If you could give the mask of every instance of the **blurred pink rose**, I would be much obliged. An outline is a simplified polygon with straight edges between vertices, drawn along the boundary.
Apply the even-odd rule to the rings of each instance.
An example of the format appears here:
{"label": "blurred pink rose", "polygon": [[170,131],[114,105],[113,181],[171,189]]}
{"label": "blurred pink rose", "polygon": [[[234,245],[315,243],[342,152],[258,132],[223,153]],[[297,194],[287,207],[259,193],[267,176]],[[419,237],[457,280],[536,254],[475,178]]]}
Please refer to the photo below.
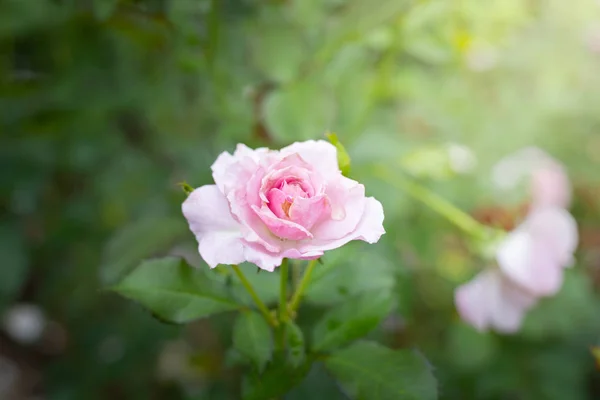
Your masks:
{"label": "blurred pink rose", "polygon": [[530,175],[531,201],[530,211],[524,221],[506,236],[496,249],[497,268],[480,273],[474,280],[458,288],[455,295],[457,309],[464,320],[481,330],[493,328],[503,332],[512,332],[518,330],[523,315],[539,298],[556,294],[561,288],[563,280],[563,269],[573,264],[573,257],[578,241],[578,234],[576,222],[566,209],[570,202],[571,192],[570,184],[564,168],[556,161],[544,152],[536,148],[527,148],[503,160],[495,170],[497,177],[511,177],[506,182],[513,181],[525,171]]}
{"label": "blurred pink rose", "polygon": [[553,207],[543,207],[532,211],[521,225],[511,232],[507,236],[498,248],[496,256],[501,271],[514,282],[537,296],[547,296],[556,294],[562,285],[564,268],[572,265],[573,254],[577,246],[578,238],[577,225],[572,216],[564,209]]}
{"label": "blurred pink rose", "polygon": [[496,269],[488,269],[478,274],[474,279],[458,288],[455,293],[455,302],[462,319],[480,331],[491,329],[505,333],[517,332],[521,325],[524,315],[535,303],[537,299],[532,295],[515,284]]}
{"label": "blurred pink rose", "polygon": [[182,211],[198,241],[200,254],[211,268],[221,264],[236,264],[246,261],[256,264],[260,268],[270,271],[281,264],[283,258],[314,259],[323,255],[324,251],[337,248],[353,240],[361,240],[371,243],[376,243],[384,232],[383,223],[384,216],[381,203],[372,197],[365,197],[364,185],[343,176],[338,168],[336,147],[324,141],[308,141],[300,143],[295,143],[278,151],[261,148],[253,150],[240,143],[233,155],[223,152],[211,167],[216,185],[205,185],[193,191],[182,205]]}

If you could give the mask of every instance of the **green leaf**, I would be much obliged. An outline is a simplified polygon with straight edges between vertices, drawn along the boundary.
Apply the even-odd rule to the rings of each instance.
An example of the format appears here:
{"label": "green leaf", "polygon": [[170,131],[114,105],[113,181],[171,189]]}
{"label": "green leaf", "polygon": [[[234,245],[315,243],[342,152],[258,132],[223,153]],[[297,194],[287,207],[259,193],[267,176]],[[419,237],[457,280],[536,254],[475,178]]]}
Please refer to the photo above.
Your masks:
{"label": "green leaf", "polygon": [[304,336],[300,328],[292,321],[286,321],[286,332],[288,348],[288,359],[290,364],[295,367],[300,366],[304,362],[305,358],[305,345]]}
{"label": "green leaf", "polygon": [[357,393],[357,399],[372,400],[433,400],[437,398],[436,382],[427,361],[418,352],[405,350],[393,350],[376,343],[363,341],[356,343],[349,347],[334,353],[325,362],[326,368],[349,390]]}
{"label": "green leaf", "polygon": [[341,392],[340,386],[333,376],[327,372],[324,366],[320,361],[313,363],[310,371],[304,380],[296,387],[286,394],[285,400],[304,400],[308,399],[313,400],[348,400],[348,397]]}
{"label": "green leaf", "polygon": [[186,195],[187,196],[189,196],[194,190],[194,188],[186,182],[180,182],[178,184]]}
{"label": "green leaf", "polygon": [[241,307],[229,295],[227,288],[215,281],[210,279],[200,270],[190,267],[184,260],[174,257],[167,257],[160,259],[149,260],[143,262],[117,285],[111,289],[122,295],[139,303],[164,320],[177,323],[183,323],[202,318],[214,314],[237,309]]}
{"label": "green leaf", "polygon": [[246,400],[261,400],[279,398],[296,386],[305,378],[310,369],[311,363],[304,363],[296,367],[287,362],[284,354],[278,352],[275,356],[273,361],[268,364],[265,370],[262,374],[255,374],[246,378],[242,397]]}
{"label": "green leaf", "polygon": [[351,165],[351,161],[350,157],[345,148],[339,140],[335,133],[326,133],[328,140],[337,148],[337,153],[338,165],[341,171],[344,176],[348,176],[350,169]]}
{"label": "green leaf", "polygon": [[[255,266],[247,264],[244,264],[239,266],[242,270],[242,271],[255,290],[258,295],[265,304],[272,304],[278,301],[279,291],[279,275],[274,273],[258,273]],[[253,307],[255,304],[251,297],[236,276],[232,281],[235,286],[235,291],[236,295],[243,303]]]}
{"label": "green leaf", "polygon": [[350,299],[328,311],[317,324],[313,331],[313,350],[318,351],[325,351],[334,349],[366,335],[378,325],[391,311],[394,303],[391,291],[387,290],[377,290],[368,292]]}
{"label": "green leaf", "polygon": [[359,243],[345,246],[343,250],[330,252],[324,258],[325,264],[316,267],[311,278],[305,297],[307,302],[322,305],[330,305],[344,302],[350,297],[372,290],[390,290],[394,285],[394,266],[380,250],[376,252],[371,250],[363,251],[356,251],[362,247]]}
{"label": "green leaf", "polygon": [[189,235],[189,231],[183,218],[161,217],[155,217],[138,221],[126,226],[114,235],[105,247],[100,273],[101,280],[106,285],[111,285],[117,282],[133,269],[142,259],[160,255],[169,249],[177,241]]}
{"label": "green leaf", "polygon": [[273,351],[273,338],[271,328],[262,316],[256,312],[248,311],[240,313],[236,320],[233,330],[233,342],[234,348],[247,357],[255,364],[259,371],[263,370],[267,362],[271,359]]}

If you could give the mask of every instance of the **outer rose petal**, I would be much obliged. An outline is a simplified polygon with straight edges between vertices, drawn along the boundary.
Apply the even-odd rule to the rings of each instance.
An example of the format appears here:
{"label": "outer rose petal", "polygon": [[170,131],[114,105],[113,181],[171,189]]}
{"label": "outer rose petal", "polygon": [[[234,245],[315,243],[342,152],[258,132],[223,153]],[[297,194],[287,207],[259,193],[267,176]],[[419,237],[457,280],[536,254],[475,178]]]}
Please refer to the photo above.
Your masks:
{"label": "outer rose petal", "polygon": [[562,268],[569,266],[572,256],[577,244],[577,230],[575,221],[566,210],[558,208],[543,208],[532,212],[521,226],[509,234],[499,248],[497,254],[498,263],[505,274],[519,284],[536,294],[542,296],[555,294],[560,288],[563,279]]}
{"label": "outer rose petal", "polygon": [[295,153],[299,154],[301,158],[314,167],[322,176],[327,177],[334,176],[339,173],[339,170],[337,158],[337,150],[335,146],[328,142],[321,140],[316,141],[312,140],[302,142],[297,142],[280,150],[281,155],[287,155]]}
{"label": "outer rose petal", "polygon": [[260,148],[253,150],[242,144],[238,144],[233,155],[226,152],[221,153],[211,167],[213,174],[213,178],[216,184],[223,193],[226,193],[228,188],[239,186],[239,182],[246,182],[250,175],[258,166],[261,161],[270,151],[266,148]]}
{"label": "outer rose petal", "polygon": [[314,227],[312,231],[316,240],[334,240],[342,238],[355,231],[358,224],[361,220],[365,211],[365,189],[363,185],[355,181],[344,177],[340,174],[336,180],[330,182],[326,190],[326,194],[329,198],[331,210],[331,218],[323,221]]}
{"label": "outer rose petal", "polygon": [[241,238],[240,225],[232,218],[227,201],[216,185],[206,185],[194,190],[183,203],[182,211],[189,224],[190,230],[194,233],[199,244],[199,253],[208,265],[213,268],[220,264],[236,264],[244,261],[244,247]]}
{"label": "outer rose petal", "polygon": [[553,207],[561,207],[565,208],[569,206],[571,198],[571,186],[566,172],[562,166],[556,162],[549,160],[544,166],[537,169],[532,173],[532,180],[531,184],[532,190],[532,200],[534,207],[548,206]]}
{"label": "outer rose petal", "polygon": [[318,251],[324,251],[337,248],[353,240],[362,240],[372,244],[378,241],[385,232],[383,225],[384,215],[383,208],[380,202],[372,197],[364,199],[364,211],[358,224],[354,230],[343,237],[335,240],[320,240],[317,238],[310,240],[299,242],[298,250],[303,253]]}
{"label": "outer rose petal", "polygon": [[535,297],[512,284],[497,270],[487,270],[477,275],[474,279],[458,288],[455,293],[455,302],[462,319],[481,331],[493,328],[500,332],[509,333],[516,332],[520,327],[525,312],[531,308],[535,302]]}
{"label": "outer rose petal", "polygon": [[563,278],[562,268],[557,257],[552,254],[552,249],[547,247],[545,243],[525,229],[519,229],[509,234],[499,247],[496,255],[499,266],[506,275],[516,283],[539,296],[554,295],[560,288]]}
{"label": "outer rose petal", "polygon": [[531,212],[527,219],[528,229],[534,234],[547,242],[547,246],[558,259],[561,266],[566,267],[570,266],[573,260],[573,254],[577,248],[578,240],[578,235],[577,224],[574,218],[565,209],[559,208],[543,208]]}

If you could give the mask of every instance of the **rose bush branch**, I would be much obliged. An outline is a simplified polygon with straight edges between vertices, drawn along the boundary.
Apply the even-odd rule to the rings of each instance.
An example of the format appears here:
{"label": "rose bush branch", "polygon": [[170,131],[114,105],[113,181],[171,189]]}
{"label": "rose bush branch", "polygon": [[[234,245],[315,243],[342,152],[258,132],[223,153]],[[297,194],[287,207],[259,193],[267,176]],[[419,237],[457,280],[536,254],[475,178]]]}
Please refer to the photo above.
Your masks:
{"label": "rose bush branch", "polygon": [[[281,398],[307,376],[315,359],[314,354],[328,354],[321,360],[330,374],[341,383],[347,382],[356,387],[359,398],[369,398],[374,386],[379,397],[396,398],[400,392],[415,400],[435,400],[436,384],[430,368],[421,356],[408,350],[394,350],[370,341],[355,342],[371,332],[392,312],[394,301],[390,291],[376,289],[335,304],[323,314],[300,327],[294,321],[297,310],[310,282],[319,258],[327,251],[340,248],[354,239],[375,244],[385,232],[383,206],[375,198],[366,196],[364,186],[344,175],[349,169],[349,158],[338,139],[335,144],[313,140],[301,143],[295,143],[280,150],[251,149],[240,143],[233,154],[223,152],[212,166],[214,183],[193,189],[189,184],[182,186],[188,196],[182,205],[182,211],[197,241],[199,254],[211,269],[219,265],[230,265],[237,277],[233,282],[213,277],[206,271],[193,268],[183,259],[172,257],[141,265],[117,288],[121,294],[149,308],[157,317],[170,322],[185,323],[225,312],[237,312],[232,327],[232,349],[239,358],[236,362],[247,367],[244,379],[244,399]],[[294,278],[294,292],[288,303],[289,260],[308,260],[303,276]],[[262,285],[277,285],[267,273],[246,277],[237,264],[249,262],[270,273],[279,268],[279,289]],[[382,382],[378,374],[363,374],[365,360],[385,376],[403,376],[404,380],[389,379]],[[248,308],[249,299],[239,297],[241,286],[245,288],[259,312]],[[270,311],[266,305],[278,301],[278,311]]]}
{"label": "rose bush branch", "polygon": [[402,190],[434,211],[441,215],[454,224],[464,232],[477,239],[487,239],[492,231],[491,229],[481,224],[468,214],[458,208],[440,196],[406,177],[400,173],[392,174],[387,166],[375,166],[375,172],[376,176],[399,189]]}
{"label": "rose bush branch", "polygon": [[301,280],[290,302],[289,306],[290,314],[294,315],[300,304],[303,295],[310,282],[312,272],[318,261],[319,260],[311,260],[308,264]]}
{"label": "rose bush branch", "polygon": [[245,276],[241,270],[238,265],[232,265],[232,268],[240,280],[242,284],[251,297],[261,313],[269,324],[274,327],[278,326],[278,323],[264,303],[257,294],[251,284]]}

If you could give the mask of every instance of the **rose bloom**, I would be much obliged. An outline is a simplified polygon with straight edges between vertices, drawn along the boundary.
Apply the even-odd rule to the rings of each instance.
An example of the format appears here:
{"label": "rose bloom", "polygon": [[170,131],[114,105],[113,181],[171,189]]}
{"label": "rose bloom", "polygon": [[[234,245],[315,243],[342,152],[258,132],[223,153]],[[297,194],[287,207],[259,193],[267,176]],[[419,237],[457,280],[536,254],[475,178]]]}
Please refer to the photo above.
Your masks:
{"label": "rose bloom", "polygon": [[315,259],[323,255],[325,251],[337,248],[353,240],[361,240],[374,244],[385,232],[383,225],[384,214],[381,203],[372,197],[366,197],[363,185],[342,175],[338,167],[336,147],[326,141],[307,141],[293,144],[278,151],[261,148],[253,150],[242,144],[238,145],[233,155],[223,152],[211,166],[215,185],[206,185],[194,190],[182,204],[182,211],[198,241],[200,255],[212,269],[219,264],[237,264],[245,261],[253,263],[264,270],[272,271],[282,263],[283,258],[306,259]]}
{"label": "rose bloom", "polygon": [[[502,332],[516,332],[520,327],[525,313],[534,306],[539,298],[554,295],[560,290],[563,280],[563,270],[573,264],[573,254],[577,248],[578,235],[576,222],[566,209],[570,201],[571,190],[568,178],[561,165],[539,149],[529,148],[510,157],[519,166],[528,165],[531,190],[531,208],[525,220],[515,229],[507,234],[496,250],[496,260],[499,268],[483,271],[471,281],[459,287],[455,294],[455,300],[459,314],[464,320],[480,330],[492,328]],[[510,171],[510,165],[505,164],[506,171]]]}

